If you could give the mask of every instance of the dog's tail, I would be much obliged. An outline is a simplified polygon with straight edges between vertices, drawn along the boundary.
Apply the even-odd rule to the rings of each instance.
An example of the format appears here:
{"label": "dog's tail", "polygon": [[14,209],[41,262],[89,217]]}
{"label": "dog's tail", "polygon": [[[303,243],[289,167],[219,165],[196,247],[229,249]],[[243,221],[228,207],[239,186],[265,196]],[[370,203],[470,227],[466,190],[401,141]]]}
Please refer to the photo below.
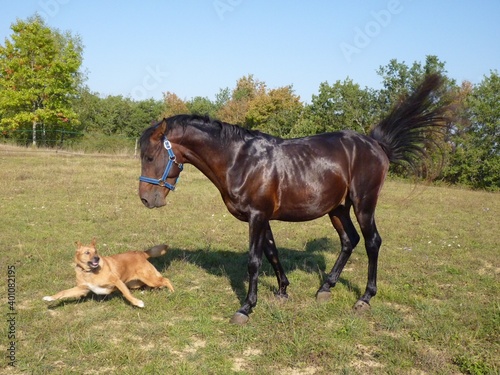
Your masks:
{"label": "dog's tail", "polygon": [[145,251],[146,257],[146,259],[149,258],[159,257],[166,254],[168,247],[167,245],[163,244],[159,245],[157,245]]}

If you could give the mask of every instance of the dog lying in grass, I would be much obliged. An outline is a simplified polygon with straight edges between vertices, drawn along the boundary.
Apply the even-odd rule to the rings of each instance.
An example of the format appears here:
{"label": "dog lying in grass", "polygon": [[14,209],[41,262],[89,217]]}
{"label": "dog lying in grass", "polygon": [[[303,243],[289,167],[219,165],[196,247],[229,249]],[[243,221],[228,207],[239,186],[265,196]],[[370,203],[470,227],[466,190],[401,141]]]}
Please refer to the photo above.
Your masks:
{"label": "dog lying in grass", "polygon": [[43,297],[44,301],[55,301],[60,299],[79,298],[86,296],[90,291],[99,295],[107,295],[118,289],[133,306],[144,308],[144,302],[132,296],[129,288],[133,289],[145,286],[156,288],[167,287],[173,292],[174,288],[168,279],[163,277],[147,259],[153,257],[158,257],[166,254],[167,245],[157,245],[145,251],[133,251],[107,256],[99,256],[95,246],[96,242],[95,237],[87,247],[78,242],[75,257],[75,266],[77,286],[60,292],[52,296]]}

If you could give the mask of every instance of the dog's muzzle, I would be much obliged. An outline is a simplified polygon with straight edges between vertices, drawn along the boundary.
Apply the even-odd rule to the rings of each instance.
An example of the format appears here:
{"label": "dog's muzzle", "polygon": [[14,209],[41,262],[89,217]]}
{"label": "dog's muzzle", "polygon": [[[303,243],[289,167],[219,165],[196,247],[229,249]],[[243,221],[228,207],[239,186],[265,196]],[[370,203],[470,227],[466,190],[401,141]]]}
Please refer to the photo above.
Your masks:
{"label": "dog's muzzle", "polygon": [[95,269],[99,267],[99,264],[100,258],[96,256],[94,257],[93,257],[91,261],[88,262],[88,264],[91,269]]}

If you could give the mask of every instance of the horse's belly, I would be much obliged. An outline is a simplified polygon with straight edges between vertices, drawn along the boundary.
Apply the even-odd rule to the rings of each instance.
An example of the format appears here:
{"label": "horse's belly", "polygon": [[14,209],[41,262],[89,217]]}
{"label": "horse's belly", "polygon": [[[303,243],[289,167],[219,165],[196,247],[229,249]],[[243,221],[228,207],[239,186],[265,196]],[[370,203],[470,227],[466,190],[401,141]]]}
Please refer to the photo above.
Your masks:
{"label": "horse's belly", "polygon": [[281,206],[276,209],[271,218],[273,220],[290,221],[295,222],[304,221],[308,221],[316,219],[323,216],[335,208],[338,204],[333,204],[330,202],[329,204],[325,204],[325,202],[304,201],[299,204],[296,203],[292,205],[286,204]]}
{"label": "horse's belly", "polygon": [[323,190],[307,189],[296,189],[292,191],[284,191],[280,194],[279,199],[271,219],[275,220],[290,221],[307,221],[316,219],[327,214],[338,206],[344,203],[347,192],[347,189],[333,189]]}

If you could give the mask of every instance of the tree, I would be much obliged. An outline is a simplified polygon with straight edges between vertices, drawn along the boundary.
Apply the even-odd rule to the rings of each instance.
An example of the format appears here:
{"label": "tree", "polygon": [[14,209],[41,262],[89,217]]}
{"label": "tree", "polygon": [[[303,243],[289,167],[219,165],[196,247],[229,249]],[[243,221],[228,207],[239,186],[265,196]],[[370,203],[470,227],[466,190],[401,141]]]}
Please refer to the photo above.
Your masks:
{"label": "tree", "polygon": [[164,95],[164,106],[163,117],[169,117],[174,115],[183,114],[189,113],[189,110],[185,102],[179,98],[176,94],[167,91]]}
{"label": "tree", "polygon": [[378,103],[381,113],[386,113],[403,97],[414,91],[423,79],[425,75],[432,73],[439,73],[448,80],[448,84],[443,87],[454,85],[454,82],[447,79],[446,76],[445,63],[440,61],[435,55],[427,55],[425,64],[415,61],[410,68],[403,62],[399,62],[395,59],[390,60],[388,65],[379,67],[377,72],[382,78],[383,87],[378,94]]}
{"label": "tree", "polygon": [[475,187],[490,189],[500,189],[500,77],[497,71],[492,71],[489,76],[485,77],[475,90],[470,98],[472,129],[474,136],[474,144],[480,151],[476,162],[480,164],[477,173]]}
{"label": "tree", "polygon": [[192,98],[187,104],[186,102],[189,112],[192,114],[203,115],[201,116],[207,115],[211,117],[215,116],[217,108],[215,104],[211,102],[208,98],[199,96]]}
{"label": "tree", "polygon": [[253,75],[249,75],[243,77],[238,80],[236,86],[231,95],[231,99],[226,101],[225,105],[220,108],[216,114],[219,119],[226,122],[246,127],[246,116],[249,106],[250,101],[256,97],[256,96],[265,92],[265,83],[254,79]]}
{"label": "tree", "polygon": [[146,100],[136,101],[132,102],[132,112],[130,118],[130,124],[124,128],[124,132],[126,136],[131,137],[139,137],[143,130],[147,127],[151,125],[151,122],[160,120],[162,116],[163,102],[151,98]]}
{"label": "tree", "polygon": [[[439,92],[433,92],[433,104],[437,107],[447,107],[454,98],[455,86],[455,82],[446,76],[445,63],[440,61],[435,55],[427,55],[424,65],[416,60],[410,67],[403,62],[399,62],[395,59],[391,60],[388,65],[380,67],[377,72],[382,78],[383,87],[377,94],[378,117],[382,118],[400,101],[410,94],[414,92],[417,87],[423,80],[426,75],[433,73],[437,73],[443,77],[444,83],[441,87]],[[438,177],[442,172],[444,164],[447,147],[446,141],[452,138],[453,134],[449,133],[444,137],[440,133],[430,131],[427,137],[430,141],[426,147],[428,158],[423,159],[418,174],[422,177],[430,179]],[[406,175],[408,171],[400,166],[396,165],[392,165],[390,170],[398,174]],[[451,129],[451,124],[449,124],[448,129]]]}
{"label": "tree", "polygon": [[452,142],[453,147],[450,156],[449,165],[445,171],[445,177],[449,182],[464,184],[476,188],[491,190],[500,190],[500,77],[497,71],[492,71],[489,76],[485,76],[482,82],[474,87],[469,83],[463,83],[459,102],[457,105],[459,109],[457,124]]}
{"label": "tree", "polygon": [[[48,133],[63,130],[70,130],[78,125],[77,116],[72,107],[72,99],[77,93],[77,89],[84,77],[79,71],[82,61],[82,52],[83,48],[79,38],[72,36],[69,32],[64,34],[48,27],[40,16],[36,15],[24,21],[19,20],[11,26],[13,33],[10,40],[6,39],[4,46],[0,46],[0,130],[6,134],[13,136],[15,130],[25,131],[32,129],[32,144],[37,145],[37,133],[41,132],[42,137]],[[27,137],[18,136],[26,142]]]}
{"label": "tree", "polygon": [[74,100],[73,106],[77,115],[79,122],[78,130],[87,132],[99,130],[100,126],[99,124],[105,123],[106,120],[103,111],[102,100],[97,93],[91,92],[88,87],[82,85],[77,96]]}
{"label": "tree", "polygon": [[291,130],[299,118],[303,109],[303,105],[300,100],[300,97],[294,94],[292,86],[286,86],[270,90],[269,91],[263,90],[259,91],[248,103],[248,109],[245,118],[246,128],[255,129],[272,134],[276,136],[285,137],[289,136]]}
{"label": "tree", "polygon": [[315,127],[314,132],[319,133],[349,129],[357,131],[361,133],[366,133],[373,124],[375,116],[373,92],[367,89],[363,90],[359,85],[354,83],[351,79],[347,78],[343,82],[338,80],[335,84],[329,85],[327,81],[320,84],[318,95],[313,95],[312,100],[307,112]]}
{"label": "tree", "polygon": [[221,89],[220,88],[216,96],[214,106],[215,104],[216,114],[217,114],[219,110],[225,106],[231,98],[231,93],[230,89],[228,87]]}

